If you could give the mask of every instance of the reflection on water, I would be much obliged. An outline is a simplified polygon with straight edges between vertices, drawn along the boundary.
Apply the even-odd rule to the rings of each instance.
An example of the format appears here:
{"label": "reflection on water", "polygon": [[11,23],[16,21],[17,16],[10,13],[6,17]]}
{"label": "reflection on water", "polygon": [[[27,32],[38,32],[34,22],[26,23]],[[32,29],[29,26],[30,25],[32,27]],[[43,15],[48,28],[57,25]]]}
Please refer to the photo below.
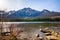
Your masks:
{"label": "reflection on water", "polygon": [[[60,23],[60,22],[2,22],[5,24],[19,24],[30,23]],[[1,25],[3,23],[1,22],[0,22]]]}

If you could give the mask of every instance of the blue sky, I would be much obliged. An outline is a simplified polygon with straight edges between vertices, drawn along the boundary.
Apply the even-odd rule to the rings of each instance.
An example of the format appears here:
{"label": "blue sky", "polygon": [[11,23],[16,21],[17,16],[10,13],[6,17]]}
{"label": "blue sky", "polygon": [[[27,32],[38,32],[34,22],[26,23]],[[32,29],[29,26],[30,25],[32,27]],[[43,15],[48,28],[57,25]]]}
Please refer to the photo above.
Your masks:
{"label": "blue sky", "polygon": [[[60,13],[60,0],[3,0],[1,4],[0,2],[0,10],[1,8],[4,9],[6,8],[8,10],[17,10],[22,9],[26,7],[26,8],[29,7],[33,9],[41,11],[41,10],[46,9],[52,11],[59,11]],[[1,0],[0,1],[1,3]],[[3,3],[3,1],[4,1],[4,2]]]}

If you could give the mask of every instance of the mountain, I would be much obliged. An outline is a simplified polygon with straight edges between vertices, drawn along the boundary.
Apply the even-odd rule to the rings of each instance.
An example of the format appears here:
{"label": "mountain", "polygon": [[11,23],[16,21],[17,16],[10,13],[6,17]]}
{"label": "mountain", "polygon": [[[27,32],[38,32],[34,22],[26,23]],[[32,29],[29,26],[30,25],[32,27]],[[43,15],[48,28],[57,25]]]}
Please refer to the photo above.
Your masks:
{"label": "mountain", "polygon": [[7,16],[9,13],[2,10],[0,10],[0,18],[3,17],[3,18],[7,17]]}
{"label": "mountain", "polygon": [[9,15],[11,15],[16,12],[14,9],[13,11],[9,11],[8,14]]}
{"label": "mountain", "polygon": [[[6,15],[4,17],[6,16],[7,19],[14,19],[27,18],[48,18],[53,17],[53,18],[57,16],[60,16],[60,12],[56,12],[47,10],[45,9],[41,11],[39,11],[29,8],[25,8],[15,11],[14,10],[12,11],[6,12],[2,11],[3,14],[2,15]],[[1,15],[1,11],[0,14]]]}
{"label": "mountain", "polygon": [[49,11],[45,9],[42,11],[41,10],[42,15],[41,13],[40,18],[48,18],[58,16],[60,16],[60,12],[57,12]]}
{"label": "mountain", "polygon": [[12,18],[25,18],[25,17],[29,18],[33,17],[37,17],[42,13],[39,11],[37,11],[33,9],[29,8],[24,8],[20,10],[19,10],[14,13],[11,14],[7,17]]}

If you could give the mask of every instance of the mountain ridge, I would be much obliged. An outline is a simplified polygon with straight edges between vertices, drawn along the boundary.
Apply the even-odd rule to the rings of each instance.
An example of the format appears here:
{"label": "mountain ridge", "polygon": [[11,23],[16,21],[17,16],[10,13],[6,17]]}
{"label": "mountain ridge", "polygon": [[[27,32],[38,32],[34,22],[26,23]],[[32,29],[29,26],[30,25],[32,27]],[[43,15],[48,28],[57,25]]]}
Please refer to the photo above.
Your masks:
{"label": "mountain ridge", "polygon": [[[16,11],[10,11],[6,14],[6,17],[8,20],[9,18],[13,18],[14,19],[14,18],[50,18],[50,17],[54,17],[55,16],[56,17],[56,16],[60,16],[60,12],[53,12],[53,11],[50,11],[45,9],[41,11],[37,11],[38,10],[32,9],[32,8],[24,8]],[[5,15],[5,13],[4,14]],[[1,13],[1,12],[0,13]],[[0,15],[1,15],[1,14]]]}

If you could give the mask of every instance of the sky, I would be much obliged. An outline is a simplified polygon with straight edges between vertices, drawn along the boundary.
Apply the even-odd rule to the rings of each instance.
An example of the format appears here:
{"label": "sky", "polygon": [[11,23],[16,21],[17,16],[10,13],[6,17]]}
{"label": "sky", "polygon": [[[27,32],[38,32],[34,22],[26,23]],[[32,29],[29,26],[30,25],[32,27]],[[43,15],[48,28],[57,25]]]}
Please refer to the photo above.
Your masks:
{"label": "sky", "polygon": [[17,10],[22,9],[26,7],[26,8],[30,7],[30,8],[41,11],[44,9],[46,9],[52,11],[56,11],[60,12],[60,0],[0,0],[0,10]]}

